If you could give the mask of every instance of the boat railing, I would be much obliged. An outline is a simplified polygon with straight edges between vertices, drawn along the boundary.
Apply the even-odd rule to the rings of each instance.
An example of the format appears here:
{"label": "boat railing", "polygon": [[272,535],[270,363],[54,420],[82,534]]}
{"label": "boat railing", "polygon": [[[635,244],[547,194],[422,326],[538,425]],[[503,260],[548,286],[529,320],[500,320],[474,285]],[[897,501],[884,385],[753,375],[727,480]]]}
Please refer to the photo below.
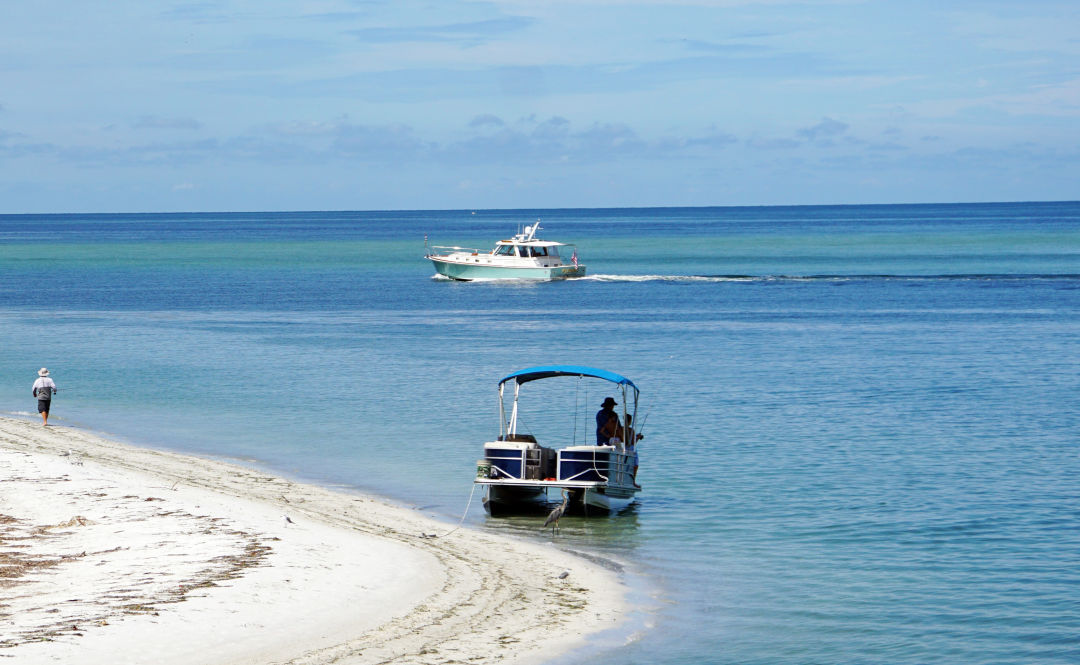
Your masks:
{"label": "boat railing", "polygon": [[613,483],[619,485],[629,485],[633,483],[630,453],[607,447],[573,450],[557,450],[538,446],[526,448],[508,449],[485,448],[486,471],[476,482],[489,482],[509,481],[513,483],[545,482],[564,483]]}
{"label": "boat railing", "polygon": [[473,248],[453,246],[439,246],[432,245],[429,248],[434,255],[434,250],[448,250],[470,252],[474,254],[489,253],[485,250],[482,250],[478,248]]}
{"label": "boat railing", "polygon": [[612,455],[622,455],[614,448],[598,447],[582,450],[558,450],[556,465],[558,479],[562,481],[588,480],[592,481],[599,480],[608,482],[613,471]]}
{"label": "boat railing", "polygon": [[[530,447],[507,449],[489,448],[485,449],[485,458],[490,464],[490,478],[501,478],[527,480],[542,480],[554,473],[555,465],[555,451],[539,446]],[[518,442],[534,443],[535,439],[528,435],[518,435],[510,438]]]}
{"label": "boat railing", "polygon": [[[607,482],[608,480],[608,476],[604,474],[600,467],[595,465],[591,468],[585,469],[567,478],[559,478],[563,481],[574,481],[580,479],[588,474],[594,474],[599,477],[600,481]],[[604,465],[604,471],[609,471],[609,465]],[[588,478],[587,480],[595,481],[595,478]]]}

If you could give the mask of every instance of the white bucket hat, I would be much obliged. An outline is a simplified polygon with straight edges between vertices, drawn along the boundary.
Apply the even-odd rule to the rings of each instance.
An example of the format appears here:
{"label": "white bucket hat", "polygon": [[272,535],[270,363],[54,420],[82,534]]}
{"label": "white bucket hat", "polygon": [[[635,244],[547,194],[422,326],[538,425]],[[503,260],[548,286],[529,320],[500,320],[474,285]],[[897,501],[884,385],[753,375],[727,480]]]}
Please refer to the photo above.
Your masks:
{"label": "white bucket hat", "polygon": [[43,367],[38,372],[39,377],[44,377],[49,375],[49,370]]}

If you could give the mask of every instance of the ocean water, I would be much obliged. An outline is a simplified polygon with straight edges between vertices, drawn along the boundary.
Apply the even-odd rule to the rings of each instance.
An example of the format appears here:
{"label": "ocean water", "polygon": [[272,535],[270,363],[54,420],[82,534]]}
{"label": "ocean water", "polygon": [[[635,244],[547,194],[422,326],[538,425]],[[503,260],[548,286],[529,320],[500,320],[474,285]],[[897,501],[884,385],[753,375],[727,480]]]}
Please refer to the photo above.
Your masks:
{"label": "ocean water", "polygon": [[[674,663],[1080,663],[1080,202],[1010,204],[658,209],[0,216],[0,412],[35,417],[30,389],[37,367],[49,366],[60,388],[52,418],[145,445],[242,460],[315,483],[374,491],[456,523],[465,508],[482,443],[497,434],[496,383],[508,372],[538,363],[587,364],[626,374],[642,389],[641,497],[636,505],[616,518],[564,518],[559,535],[540,529],[541,518],[490,519],[474,500],[466,522],[623,562],[636,606],[630,623],[562,662]],[[590,278],[556,283],[444,281],[423,258],[425,235],[434,244],[485,246],[539,217],[544,237],[577,244]],[[559,420],[582,437],[608,388],[554,379],[524,424],[538,432]]]}

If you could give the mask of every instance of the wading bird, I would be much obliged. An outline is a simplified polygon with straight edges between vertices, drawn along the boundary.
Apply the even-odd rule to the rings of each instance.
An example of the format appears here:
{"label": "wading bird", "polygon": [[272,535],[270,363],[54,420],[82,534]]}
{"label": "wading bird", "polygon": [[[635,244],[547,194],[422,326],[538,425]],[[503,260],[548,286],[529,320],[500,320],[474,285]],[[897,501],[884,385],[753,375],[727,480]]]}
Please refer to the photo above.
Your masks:
{"label": "wading bird", "polygon": [[563,497],[563,501],[560,505],[553,509],[546,519],[543,526],[545,528],[551,524],[553,536],[558,526],[559,519],[566,513],[570,496],[564,488],[562,491]]}

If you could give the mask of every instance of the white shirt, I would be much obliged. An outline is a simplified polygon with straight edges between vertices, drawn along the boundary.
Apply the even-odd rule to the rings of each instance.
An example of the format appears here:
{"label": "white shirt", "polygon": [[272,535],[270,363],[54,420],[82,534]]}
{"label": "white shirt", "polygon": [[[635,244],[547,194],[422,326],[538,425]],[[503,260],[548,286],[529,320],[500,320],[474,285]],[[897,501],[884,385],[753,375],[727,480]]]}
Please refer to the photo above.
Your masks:
{"label": "white shirt", "polygon": [[39,399],[51,399],[52,394],[56,391],[56,386],[53,380],[49,376],[40,377],[34,381],[32,390],[45,389],[49,389],[44,393],[39,393]]}

